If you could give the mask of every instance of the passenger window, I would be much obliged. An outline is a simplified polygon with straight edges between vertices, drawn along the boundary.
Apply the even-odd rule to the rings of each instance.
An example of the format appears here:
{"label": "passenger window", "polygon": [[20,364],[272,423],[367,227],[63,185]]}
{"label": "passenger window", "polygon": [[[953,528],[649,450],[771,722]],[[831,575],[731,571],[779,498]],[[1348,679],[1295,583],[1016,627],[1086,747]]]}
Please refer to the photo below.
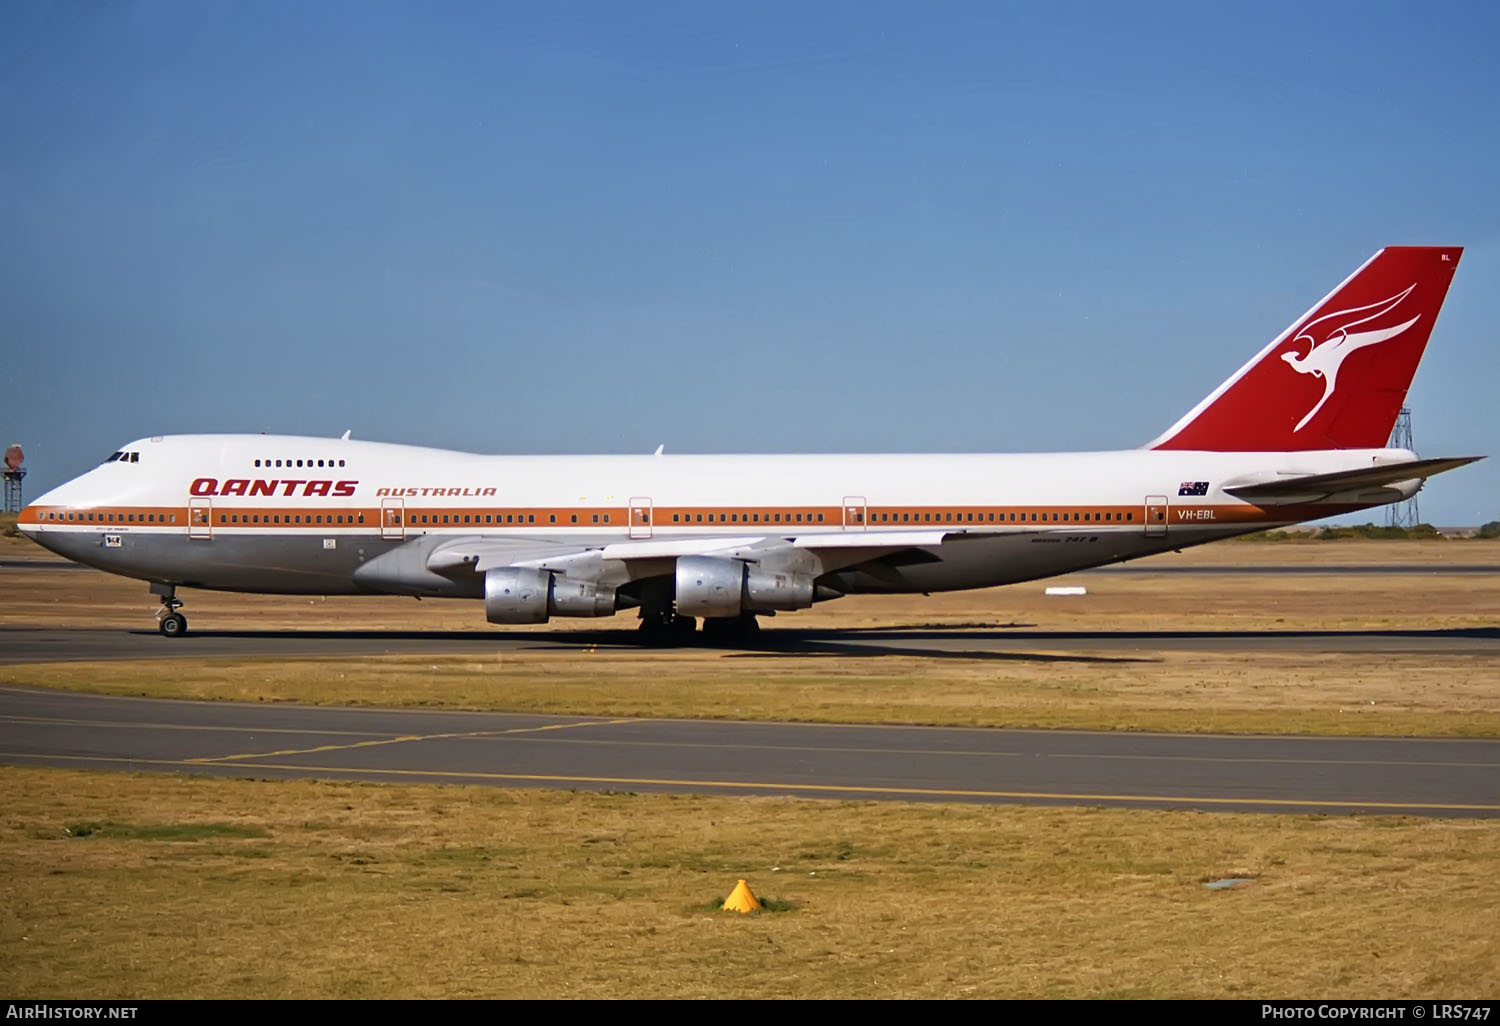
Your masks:
{"label": "passenger window", "polygon": [[578,514],[572,514],[570,518],[571,522],[575,524],[578,522]]}

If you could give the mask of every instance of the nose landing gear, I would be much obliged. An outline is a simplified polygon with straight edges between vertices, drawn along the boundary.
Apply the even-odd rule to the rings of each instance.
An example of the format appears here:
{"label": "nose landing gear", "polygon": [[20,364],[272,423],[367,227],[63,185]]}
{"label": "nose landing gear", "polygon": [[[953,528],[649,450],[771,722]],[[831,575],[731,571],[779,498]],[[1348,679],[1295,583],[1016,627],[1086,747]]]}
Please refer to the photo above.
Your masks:
{"label": "nose landing gear", "polygon": [[175,595],[175,585],[152,583],[150,587],[151,593],[161,596],[161,606],[156,615],[158,620],[158,629],[164,637],[179,637],[187,632],[187,618],[176,610],[185,604]]}

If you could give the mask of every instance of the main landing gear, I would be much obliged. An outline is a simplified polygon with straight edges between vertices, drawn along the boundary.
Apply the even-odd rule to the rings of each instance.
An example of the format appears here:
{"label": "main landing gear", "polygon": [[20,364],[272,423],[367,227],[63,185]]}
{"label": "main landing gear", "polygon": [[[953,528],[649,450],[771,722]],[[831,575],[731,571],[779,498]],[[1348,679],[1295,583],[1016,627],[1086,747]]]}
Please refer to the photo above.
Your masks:
{"label": "main landing gear", "polygon": [[693,644],[695,637],[701,637],[703,643],[710,645],[744,645],[754,642],[759,632],[759,624],[754,614],[747,613],[731,617],[710,617],[703,620],[701,635],[696,632],[697,622],[694,618],[665,611],[643,612],[639,629],[640,640],[645,644],[658,647],[666,647]]}
{"label": "main landing gear", "polygon": [[647,645],[664,647],[691,643],[697,624],[694,618],[665,611],[647,612],[643,610],[638,630],[641,641]]}
{"label": "main landing gear", "polygon": [[185,604],[175,596],[175,585],[167,584],[159,584],[153,582],[150,587],[151,593],[161,596],[161,606],[157,613],[158,627],[161,634],[167,637],[179,637],[187,632],[187,617],[176,611]]}
{"label": "main landing gear", "polygon": [[720,645],[746,645],[755,641],[759,632],[759,624],[754,614],[744,613],[736,617],[704,618],[702,636],[705,643]]}

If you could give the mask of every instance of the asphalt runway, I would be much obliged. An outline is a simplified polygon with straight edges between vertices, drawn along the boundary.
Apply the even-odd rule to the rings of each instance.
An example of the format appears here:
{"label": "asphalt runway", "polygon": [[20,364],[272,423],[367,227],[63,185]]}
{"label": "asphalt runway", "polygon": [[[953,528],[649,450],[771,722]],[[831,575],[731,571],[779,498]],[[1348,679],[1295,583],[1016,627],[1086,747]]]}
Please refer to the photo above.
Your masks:
{"label": "asphalt runway", "polygon": [[[1023,623],[980,628],[921,625],[817,629],[766,627],[752,646],[729,649],[744,659],[807,656],[874,657],[900,655],[955,659],[1102,662],[1138,661],[1162,651],[1244,652],[1248,654],[1296,652],[1470,655],[1500,657],[1500,627],[1437,629],[1375,629],[1239,631],[1038,631]],[[274,658],[415,654],[432,655],[529,650],[639,649],[636,630],[540,630],[486,629],[470,631],[250,630],[189,631],[188,635],[168,640],[152,629],[0,627],[0,665],[64,661],[100,661],[256,656]]]}
{"label": "asphalt runway", "polygon": [[0,763],[266,778],[303,777],[415,783],[858,799],[1178,808],[1208,810],[1500,817],[1500,740],[1377,739],[1177,735],[629,719],[171,701],[0,687]]}

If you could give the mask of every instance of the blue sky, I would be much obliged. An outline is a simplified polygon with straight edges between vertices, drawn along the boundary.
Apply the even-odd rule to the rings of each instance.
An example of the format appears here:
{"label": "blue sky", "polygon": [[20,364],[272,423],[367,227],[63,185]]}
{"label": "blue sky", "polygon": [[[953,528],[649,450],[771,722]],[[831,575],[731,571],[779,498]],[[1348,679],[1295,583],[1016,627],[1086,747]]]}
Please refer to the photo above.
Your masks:
{"label": "blue sky", "polygon": [[[1500,6],[1487,3],[722,3],[76,2],[0,5],[0,345],[5,377],[0,443],[26,444],[29,497],[88,468],[128,439],[161,432],[254,431],[339,435],[494,452],[779,451],[1034,451],[1133,447],[1153,438],[1381,245],[1460,244],[1468,249],[1410,397],[1417,448],[1425,455],[1495,453],[1496,323],[1500,318]],[[1445,525],[1500,520],[1500,459],[1435,478],[1421,497],[1423,519]]]}

